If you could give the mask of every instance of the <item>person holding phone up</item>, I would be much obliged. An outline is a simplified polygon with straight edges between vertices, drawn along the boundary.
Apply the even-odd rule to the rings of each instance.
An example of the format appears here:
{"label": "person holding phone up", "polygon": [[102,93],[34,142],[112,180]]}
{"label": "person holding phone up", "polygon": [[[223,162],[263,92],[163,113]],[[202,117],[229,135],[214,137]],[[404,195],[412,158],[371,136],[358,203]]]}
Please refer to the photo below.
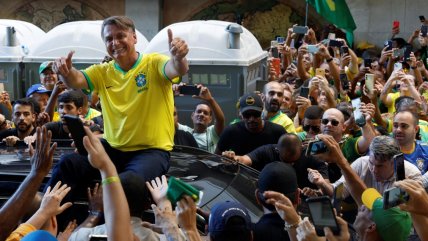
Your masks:
{"label": "person holding phone up", "polygon": [[[180,81],[178,77],[187,73],[188,67],[186,56],[189,50],[185,41],[180,38],[173,36],[172,30],[167,29],[168,41],[164,44],[169,45],[170,57],[156,53],[147,54],[143,55],[136,51],[135,45],[137,41],[135,26],[132,20],[125,16],[113,16],[103,20],[101,35],[108,53],[114,60],[107,63],[95,64],[81,71],[73,67],[72,60],[74,52],[70,51],[67,56],[54,61],[53,70],[64,77],[64,83],[71,88],[88,90],[97,92],[101,100],[104,123],[104,135],[102,141],[104,147],[110,158],[117,165],[119,173],[126,171],[134,172],[141,176],[143,180],[150,180],[167,172],[169,168],[170,151],[172,150],[175,129],[173,116],[174,106],[172,84]],[[67,179],[67,184],[72,187],[81,186],[84,192],[86,185],[99,176],[87,163],[87,158],[83,158],[75,154],[70,154],[74,156],[63,157],[59,163],[59,171],[52,176],[53,179]],[[74,170],[79,170],[78,176]]]}

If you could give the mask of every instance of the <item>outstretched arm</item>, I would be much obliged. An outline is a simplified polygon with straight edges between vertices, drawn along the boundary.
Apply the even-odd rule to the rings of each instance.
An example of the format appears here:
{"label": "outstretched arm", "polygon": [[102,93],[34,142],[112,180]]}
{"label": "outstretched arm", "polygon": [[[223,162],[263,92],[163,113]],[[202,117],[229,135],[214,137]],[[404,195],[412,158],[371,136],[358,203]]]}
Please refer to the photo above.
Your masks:
{"label": "outstretched arm", "polygon": [[173,38],[173,32],[168,28],[168,38],[169,50],[171,54],[171,58],[165,67],[165,72],[168,78],[172,79],[176,77],[181,76],[186,74],[189,68],[186,56],[189,50],[187,45],[185,41],[179,38]]}

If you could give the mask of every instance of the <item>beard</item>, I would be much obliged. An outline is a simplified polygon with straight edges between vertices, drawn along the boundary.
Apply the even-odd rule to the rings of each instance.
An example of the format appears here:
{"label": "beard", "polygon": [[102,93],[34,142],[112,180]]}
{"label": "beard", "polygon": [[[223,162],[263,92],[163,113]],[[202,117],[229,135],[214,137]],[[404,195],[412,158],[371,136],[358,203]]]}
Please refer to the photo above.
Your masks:
{"label": "beard", "polygon": [[266,110],[269,112],[278,112],[280,110],[281,106],[281,104],[277,101],[272,101],[266,105],[265,106]]}
{"label": "beard", "polygon": [[16,125],[17,130],[21,132],[25,132],[29,130],[31,127],[32,126],[23,122],[19,122],[21,123],[18,123],[18,125]]}

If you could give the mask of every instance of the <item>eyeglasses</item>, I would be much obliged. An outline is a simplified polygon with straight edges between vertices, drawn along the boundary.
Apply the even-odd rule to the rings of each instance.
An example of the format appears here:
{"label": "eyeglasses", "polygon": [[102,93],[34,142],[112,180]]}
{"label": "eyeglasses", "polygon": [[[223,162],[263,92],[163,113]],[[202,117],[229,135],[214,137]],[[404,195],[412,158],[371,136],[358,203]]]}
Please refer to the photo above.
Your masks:
{"label": "eyeglasses", "polygon": [[333,126],[337,126],[339,125],[339,121],[338,121],[334,119],[331,120],[327,119],[322,119],[321,123],[324,125],[327,125],[330,121]]}
{"label": "eyeglasses", "polygon": [[315,132],[318,133],[320,132],[320,127],[318,126],[308,125],[304,125],[303,128],[303,130],[307,132],[311,129]]}
{"label": "eyeglasses", "polygon": [[261,112],[255,111],[247,111],[243,113],[242,114],[243,118],[248,119],[252,117],[256,118],[260,118],[261,116]]}

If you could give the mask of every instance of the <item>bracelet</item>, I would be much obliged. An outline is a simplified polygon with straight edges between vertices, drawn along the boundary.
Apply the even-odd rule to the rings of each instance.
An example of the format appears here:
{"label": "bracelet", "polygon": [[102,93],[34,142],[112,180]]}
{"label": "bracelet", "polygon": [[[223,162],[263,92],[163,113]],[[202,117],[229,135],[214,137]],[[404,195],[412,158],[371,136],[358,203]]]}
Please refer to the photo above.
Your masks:
{"label": "bracelet", "polygon": [[102,185],[106,185],[116,182],[120,182],[120,178],[117,176],[111,176],[113,177],[109,177],[103,180],[102,181]]}
{"label": "bracelet", "polygon": [[291,230],[289,229],[294,229],[298,227],[302,220],[301,219],[299,215],[299,219],[296,223],[292,224],[291,225],[286,222],[285,222],[284,226],[284,230],[287,231]]}
{"label": "bracelet", "polygon": [[327,63],[331,62],[333,59],[334,58],[330,58],[326,60]]}

